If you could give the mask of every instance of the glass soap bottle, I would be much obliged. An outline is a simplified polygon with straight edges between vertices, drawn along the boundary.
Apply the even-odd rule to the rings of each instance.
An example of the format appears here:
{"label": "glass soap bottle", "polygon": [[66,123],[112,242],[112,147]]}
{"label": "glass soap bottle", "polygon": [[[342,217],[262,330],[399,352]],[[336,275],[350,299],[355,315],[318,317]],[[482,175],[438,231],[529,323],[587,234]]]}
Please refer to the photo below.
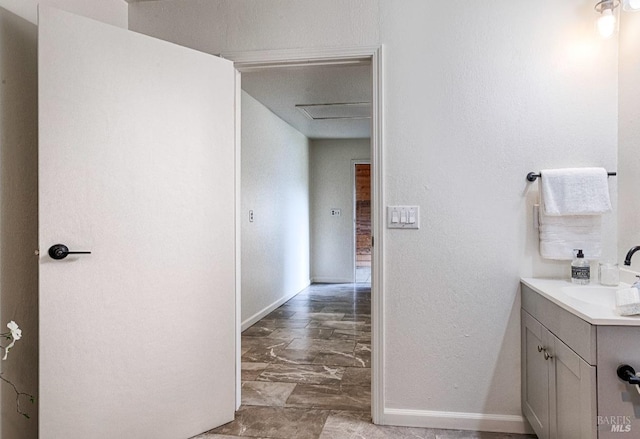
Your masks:
{"label": "glass soap bottle", "polygon": [[585,259],[582,249],[578,249],[574,259],[571,264],[571,279],[572,283],[582,285],[586,285],[590,283],[590,265],[589,261]]}

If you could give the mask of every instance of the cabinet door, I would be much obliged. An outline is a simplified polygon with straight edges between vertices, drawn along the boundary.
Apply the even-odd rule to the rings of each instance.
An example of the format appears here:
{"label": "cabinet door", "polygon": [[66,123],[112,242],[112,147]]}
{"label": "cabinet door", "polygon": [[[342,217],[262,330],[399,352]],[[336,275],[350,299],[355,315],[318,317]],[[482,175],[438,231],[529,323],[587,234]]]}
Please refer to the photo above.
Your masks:
{"label": "cabinet door", "polygon": [[545,360],[545,351],[541,349],[547,348],[552,336],[541,324],[525,311],[523,309],[521,314],[522,358],[522,405],[523,413],[533,428],[539,439],[548,439],[550,434],[549,423],[549,361]]}
{"label": "cabinet door", "polygon": [[550,392],[550,438],[555,439],[597,439],[596,388],[596,368],[588,364],[558,338],[550,334],[552,338],[552,356],[549,360],[550,378],[549,384]]}

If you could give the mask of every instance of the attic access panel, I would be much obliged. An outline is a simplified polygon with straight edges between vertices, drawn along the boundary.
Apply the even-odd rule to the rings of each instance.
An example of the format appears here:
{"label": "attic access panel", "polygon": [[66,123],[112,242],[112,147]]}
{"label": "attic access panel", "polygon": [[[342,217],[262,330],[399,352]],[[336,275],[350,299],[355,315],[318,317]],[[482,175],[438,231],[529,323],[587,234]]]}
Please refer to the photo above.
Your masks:
{"label": "attic access panel", "polygon": [[352,120],[361,119],[371,119],[372,107],[370,102],[356,102],[354,103],[337,103],[315,104],[302,104],[296,105],[296,108],[304,114],[308,118],[312,120],[343,120],[348,119]]}

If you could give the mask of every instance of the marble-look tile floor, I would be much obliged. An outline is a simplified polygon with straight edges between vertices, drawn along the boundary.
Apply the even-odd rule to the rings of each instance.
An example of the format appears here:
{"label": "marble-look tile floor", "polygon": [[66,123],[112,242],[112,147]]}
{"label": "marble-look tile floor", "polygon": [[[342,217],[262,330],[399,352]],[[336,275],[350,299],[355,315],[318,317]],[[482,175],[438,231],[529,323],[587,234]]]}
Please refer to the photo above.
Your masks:
{"label": "marble-look tile floor", "polygon": [[371,382],[371,307],[370,284],[314,284],[242,333],[242,403],[234,421],[199,436],[195,439],[228,439],[242,437],[269,439],[344,439],[413,438],[436,439],[475,438],[498,439],[536,437],[504,434],[382,426],[372,425],[370,416]]}

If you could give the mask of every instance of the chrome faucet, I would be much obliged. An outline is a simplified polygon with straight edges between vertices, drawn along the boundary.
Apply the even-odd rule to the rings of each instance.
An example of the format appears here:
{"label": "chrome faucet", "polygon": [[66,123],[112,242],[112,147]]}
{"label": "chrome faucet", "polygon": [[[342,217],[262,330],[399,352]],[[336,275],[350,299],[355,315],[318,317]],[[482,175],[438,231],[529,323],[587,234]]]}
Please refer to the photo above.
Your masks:
{"label": "chrome faucet", "polygon": [[630,266],[631,264],[631,259],[635,252],[639,251],[640,250],[640,246],[633,246],[628,252],[625,259],[624,264],[626,266]]}

